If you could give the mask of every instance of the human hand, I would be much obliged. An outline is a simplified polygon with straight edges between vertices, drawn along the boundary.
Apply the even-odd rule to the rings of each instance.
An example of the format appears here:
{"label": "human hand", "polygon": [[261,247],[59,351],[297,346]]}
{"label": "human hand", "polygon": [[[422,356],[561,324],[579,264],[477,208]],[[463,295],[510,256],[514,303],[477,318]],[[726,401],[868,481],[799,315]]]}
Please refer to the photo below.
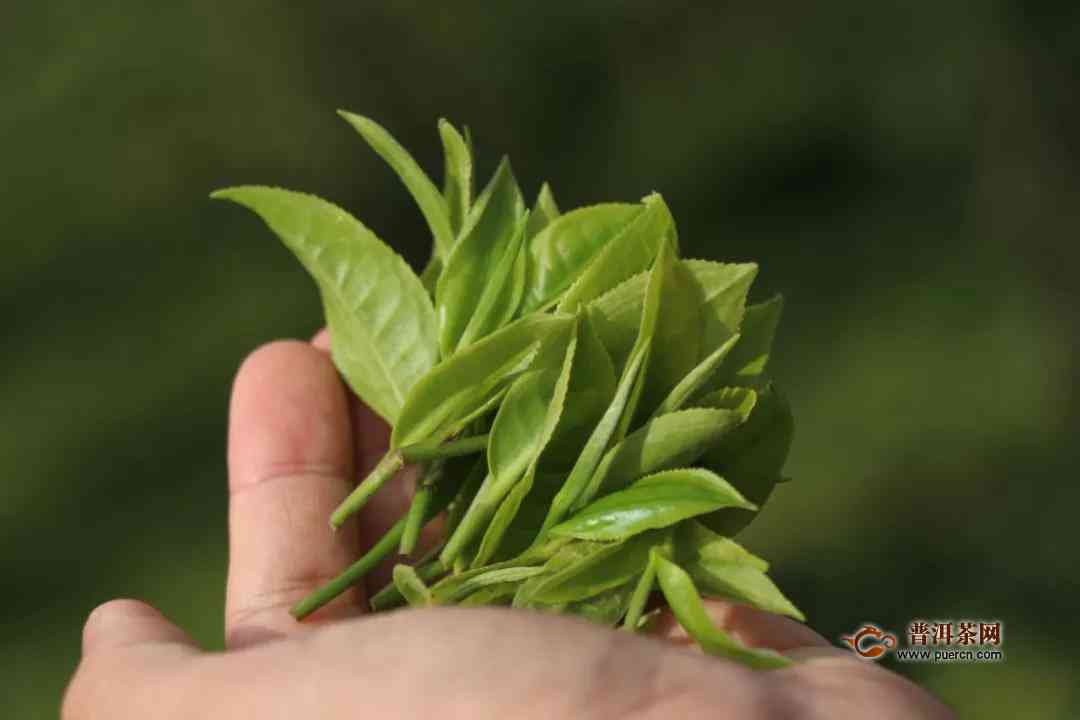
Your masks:
{"label": "human hand", "polygon": [[798,661],[786,670],[758,671],[696,652],[671,617],[661,620],[655,638],[606,629],[580,620],[517,610],[445,608],[397,611],[365,618],[366,589],[358,586],[300,624],[288,614],[289,606],[347,566],[403,512],[408,496],[403,483],[385,488],[354,519],[334,534],[326,527],[329,514],[385,446],[389,432],[379,420],[347,394],[328,356],[325,333],[310,344],[283,341],[260,348],[244,362],[233,387],[229,435],[230,555],[225,618],[226,652],[206,653],[152,607],[133,600],[114,600],[94,610],[83,629],[83,659],[68,689],[62,710],[64,720],[119,720],[151,718],[453,718],[674,717],[789,718],[951,718],[951,713],[925,692],[901,677],[835,648],[803,624],[738,605],[709,601],[715,622],[747,644],[782,651]]}

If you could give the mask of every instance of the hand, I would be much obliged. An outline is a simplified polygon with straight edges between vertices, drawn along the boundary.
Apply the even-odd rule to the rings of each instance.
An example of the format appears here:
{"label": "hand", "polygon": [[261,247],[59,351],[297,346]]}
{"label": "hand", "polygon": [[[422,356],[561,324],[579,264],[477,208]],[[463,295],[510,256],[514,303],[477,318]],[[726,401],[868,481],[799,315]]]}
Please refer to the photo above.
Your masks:
{"label": "hand", "polygon": [[134,600],[114,600],[94,610],[83,629],[83,659],[68,689],[61,714],[65,720],[120,720],[151,718],[502,718],[633,717],[830,718],[950,718],[950,712],[926,693],[900,677],[833,647],[804,625],[737,605],[713,601],[711,611],[719,624],[748,644],[776,649],[801,661],[780,671],[756,671],[694,651],[671,618],[661,622],[658,639],[603,628],[579,620],[504,609],[455,609],[406,610],[365,617],[365,589],[358,587],[300,624],[287,613],[293,603],[344,568],[405,509],[407,491],[388,486],[337,534],[328,530],[327,517],[387,441],[387,427],[346,393],[326,353],[327,339],[323,334],[312,343],[276,342],[253,353],[238,372],[233,391],[229,436],[230,554],[225,621],[226,653],[205,653],[155,609]]}

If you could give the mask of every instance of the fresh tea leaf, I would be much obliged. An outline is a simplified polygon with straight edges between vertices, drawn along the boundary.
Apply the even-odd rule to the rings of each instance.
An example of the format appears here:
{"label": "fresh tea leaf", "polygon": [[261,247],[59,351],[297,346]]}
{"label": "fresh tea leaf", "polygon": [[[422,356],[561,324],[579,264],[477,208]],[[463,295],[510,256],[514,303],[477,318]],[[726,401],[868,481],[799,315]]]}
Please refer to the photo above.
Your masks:
{"label": "fresh tea leaf", "polygon": [[657,563],[654,552],[650,551],[649,558],[643,571],[636,582],[633,592],[628,602],[623,628],[635,632],[638,628],[656,582]]}
{"label": "fresh tea leaf", "polygon": [[669,240],[659,252],[653,273],[662,272],[661,288],[654,312],[664,321],[655,323],[648,366],[644,376],[641,404],[636,413],[646,416],[660,404],[667,395],[694,367],[703,353],[703,329],[706,323],[706,303],[703,291],[686,265],[679,263]]}
{"label": "fresh tea leaf", "polygon": [[559,312],[574,312],[579,307],[602,295],[637,274],[647,271],[652,264],[664,239],[674,236],[674,221],[667,206],[659,195],[654,193],[643,199],[644,209],[608,243],[586,267],[573,284],[563,295],[558,306]]}
{"label": "fresh tea leaf", "polygon": [[[793,437],[793,420],[790,407],[774,386],[768,386],[757,393],[757,399],[746,423],[720,439],[702,458],[703,465],[723,475],[752,502],[759,507],[765,503],[780,477]],[[756,513],[741,509],[725,509],[701,519],[704,523],[721,534],[731,536],[744,528],[754,517]]]}
{"label": "fresh tea leaf", "polygon": [[553,558],[545,568],[546,572],[533,583],[529,595],[530,603],[546,604],[575,602],[597,595],[602,592],[627,584],[635,578],[647,564],[649,552],[653,547],[665,543],[666,533],[643,533],[626,541],[603,546],[569,563],[560,563]]}
{"label": "fresh tea leaf", "polygon": [[610,203],[576,209],[555,218],[528,242],[529,274],[522,312],[527,313],[547,305],[573,283],[597,253],[643,210],[640,205]]}
{"label": "fresh tea leaf", "polygon": [[407,393],[437,362],[436,323],[429,297],[408,265],[361,223],[339,207],[313,196],[275,188],[246,186],[217,191],[212,197],[231,200],[256,212],[303,264],[319,287],[332,339],[332,358],[350,386],[363,401],[391,424],[398,421]]}
{"label": "fresh tea leaf", "polygon": [[496,268],[515,238],[525,214],[525,206],[508,161],[504,158],[493,177],[474,205],[460,238],[447,258],[436,288],[436,312],[439,329],[439,347],[444,357],[450,356],[458,346],[464,332],[488,283],[493,279]]}
{"label": "fresh tea leaf", "polygon": [[550,531],[552,535],[597,541],[622,540],[647,530],[667,527],[685,519],[706,514],[725,507],[756,508],[724,479],[705,469],[678,469],[665,471],[641,478],[627,487],[596,500]]}
{"label": "fresh tea leaf", "polygon": [[380,125],[368,118],[345,111],[338,111],[339,115],[355,128],[367,142],[397,174],[416,202],[431,231],[438,256],[444,258],[448,256],[454,244],[454,236],[445,200],[440,192],[407,151]]}
{"label": "fresh tea leaf", "polygon": [[587,313],[581,313],[577,333],[577,344],[567,390],[567,398],[550,441],[544,448],[544,461],[547,466],[571,467],[579,455],[589,435],[611,403],[617,389],[617,377],[611,359],[595,331]]}
{"label": "fresh tea leaf", "polygon": [[421,283],[429,295],[434,299],[435,290],[443,268],[443,261],[433,253],[424,268],[420,276]]}
{"label": "fresh tea leaf", "polygon": [[665,398],[653,412],[654,417],[679,410],[683,407],[710,382],[716,374],[724,360],[740,338],[739,334],[735,334],[683,376]]}
{"label": "fresh tea leaf", "polygon": [[574,322],[573,316],[533,315],[517,321],[469,346],[454,356],[443,361],[424,376],[410,391],[392,433],[392,447],[398,447],[427,440],[488,403],[501,387],[529,368],[544,341],[554,341],[552,336],[570,331]]}
{"label": "fresh tea leaf", "polygon": [[553,498],[541,530],[540,540],[546,531],[563,519],[588,483],[616,431],[647,354],[643,351],[637,353],[628,364],[611,403],[591,434],[577,461],[560,489]]}
{"label": "fresh tea leaf", "polygon": [[745,419],[749,417],[757,403],[758,393],[751,388],[739,387],[725,387],[714,391],[694,401],[694,406],[733,410]]}
{"label": "fresh tea leaf", "polygon": [[665,242],[650,274],[641,308],[637,337],[611,403],[596,425],[562,487],[554,497],[541,530],[541,536],[562,520],[581,498],[591,480],[604,453],[612,442],[619,442],[624,436],[630,419],[633,415],[644,384],[643,375],[647,369],[650,350],[658,316],[659,302],[667,274],[664,269],[669,262],[670,244]]}
{"label": "fresh tea leaf", "polygon": [[791,660],[773,651],[746,647],[714,625],[707,613],[702,600],[689,574],[677,565],[654,551],[658,580],[664,596],[680,624],[706,653],[736,660],[752,667],[763,669],[783,668],[791,665]]}
{"label": "fresh tea leaf", "polygon": [[555,220],[561,214],[549,185],[546,181],[542,185],[530,216],[526,231],[526,239],[531,239]]}
{"label": "fresh tea leaf", "polygon": [[544,571],[541,566],[515,566],[499,567],[489,566],[454,576],[455,583],[445,585],[436,595],[439,602],[449,604],[456,602],[480,590],[495,585],[516,584],[540,574]]}
{"label": "fresh tea leaf", "polygon": [[764,375],[769,358],[770,351],[783,309],[783,297],[778,295],[765,302],[747,307],[741,326],[741,337],[725,363],[719,381],[729,384],[740,385],[753,385],[758,383]]}
{"label": "fresh tea leaf", "polygon": [[634,584],[629,582],[583,600],[566,603],[561,612],[578,617],[602,625],[611,626],[616,623],[626,614],[634,588]]}
{"label": "fresh tea leaf", "polygon": [[526,280],[527,258],[523,251],[527,218],[523,217],[519,222],[511,241],[507,246],[502,257],[494,268],[485,286],[458,343],[459,347],[465,346],[503,326],[514,316],[516,309],[521,302]]}
{"label": "fresh tea leaf", "polygon": [[764,560],[748,551],[733,540],[713,532],[697,520],[689,520],[679,524],[676,529],[674,540],[676,558],[680,565],[686,565],[701,561],[713,563],[732,563],[749,566],[763,572],[768,571],[768,563]]}
{"label": "fresh tea leaf", "polygon": [[476,591],[457,602],[458,607],[475,607],[509,605],[514,595],[520,586],[520,582],[504,582],[486,586]]}
{"label": "fresh tea leaf", "polygon": [[[545,385],[526,390],[518,408],[511,408],[504,416],[501,410],[492,431],[493,446],[489,449],[489,458],[497,458],[491,466],[492,475],[506,477],[508,484],[518,477],[518,468],[522,463],[528,464],[523,477],[515,482],[508,495],[503,498],[482,539],[474,561],[476,565],[485,563],[496,554],[507,530],[515,518],[525,497],[531,492],[540,458],[561,420],[573,369],[579,365],[577,350],[583,329],[580,320],[575,333],[568,344],[561,368],[549,395],[547,391],[547,377],[539,378]],[[541,423],[536,423],[539,403],[544,403]],[[495,433],[501,430],[501,436],[496,440]]]}
{"label": "fresh tea leaf", "polygon": [[707,594],[736,600],[765,611],[787,616],[805,623],[805,617],[782,593],[767,575],[756,567],[736,562],[720,562],[713,560],[699,560],[686,568],[696,584]]}
{"label": "fresh tea leaf", "polygon": [[695,462],[725,433],[745,421],[745,416],[733,410],[708,408],[694,408],[662,415],[648,422],[607,452],[582,496],[589,499],[624,487],[637,478],[663,470],[686,467]]}
{"label": "fresh tea leaf", "polygon": [[455,238],[461,230],[467,216],[471,201],[473,162],[470,149],[465,140],[451,124],[443,118],[438,121],[438,128],[444,151],[444,176],[443,195],[447,208],[449,223]]}
{"label": "fresh tea leaf", "polygon": [[[686,282],[693,282],[697,296],[702,304],[701,313],[703,320],[700,348],[706,354],[719,347],[739,330],[746,293],[757,271],[756,264],[730,264],[693,260],[679,260],[681,267],[689,272],[682,276]],[[636,339],[646,287],[650,274],[638,274],[588,304],[598,333],[611,355],[616,367],[622,367]]]}

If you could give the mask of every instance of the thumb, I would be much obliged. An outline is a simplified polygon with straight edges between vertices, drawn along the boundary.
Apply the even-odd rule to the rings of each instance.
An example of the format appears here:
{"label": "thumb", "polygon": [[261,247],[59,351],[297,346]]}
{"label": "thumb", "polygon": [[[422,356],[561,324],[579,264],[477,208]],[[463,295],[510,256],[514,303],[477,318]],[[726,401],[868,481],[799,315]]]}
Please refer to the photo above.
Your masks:
{"label": "thumb", "polygon": [[82,639],[83,656],[88,657],[108,650],[135,645],[174,645],[193,651],[199,650],[197,646],[188,635],[148,604],[133,599],[116,599],[108,602],[96,608],[89,616],[84,627]]}
{"label": "thumb", "polygon": [[198,654],[198,648],[188,636],[150,605],[134,600],[122,599],[108,602],[95,609],[87,619],[82,637],[83,657],[63,696],[61,715],[65,720],[89,720],[158,717],[171,701],[158,693],[149,693],[139,691],[152,686],[147,680],[159,671],[175,668],[178,661],[185,662]]}

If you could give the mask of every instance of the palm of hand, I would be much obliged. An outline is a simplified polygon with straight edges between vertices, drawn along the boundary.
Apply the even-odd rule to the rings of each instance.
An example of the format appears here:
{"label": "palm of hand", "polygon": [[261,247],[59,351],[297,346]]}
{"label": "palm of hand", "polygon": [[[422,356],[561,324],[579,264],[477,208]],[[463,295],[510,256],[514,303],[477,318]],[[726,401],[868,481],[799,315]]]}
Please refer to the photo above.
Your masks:
{"label": "palm of hand", "polygon": [[247,717],[408,718],[438,713],[451,717],[697,717],[948,718],[952,715],[934,699],[902,678],[835,648],[802,624],[740,606],[712,601],[710,610],[721,625],[750,645],[768,647],[804,660],[785,670],[758,672],[692,651],[676,622],[662,620],[655,639],[613,631],[572,619],[499,609],[452,609],[412,610],[365,618],[366,588],[357,586],[301,625],[288,614],[288,607],[349,564],[402,513],[408,498],[404,486],[388,486],[347,526],[331,534],[325,520],[386,443],[388,431],[375,416],[347,395],[326,353],[328,339],[323,333],[311,344],[279,341],[254,352],[242,366],[233,389],[229,433],[230,563],[226,596],[226,653],[204,654],[184,633],[149,606],[130,600],[111,601],[94,611],[84,628],[83,659],[65,697],[63,717],[69,720],[188,717],[217,718]]}

